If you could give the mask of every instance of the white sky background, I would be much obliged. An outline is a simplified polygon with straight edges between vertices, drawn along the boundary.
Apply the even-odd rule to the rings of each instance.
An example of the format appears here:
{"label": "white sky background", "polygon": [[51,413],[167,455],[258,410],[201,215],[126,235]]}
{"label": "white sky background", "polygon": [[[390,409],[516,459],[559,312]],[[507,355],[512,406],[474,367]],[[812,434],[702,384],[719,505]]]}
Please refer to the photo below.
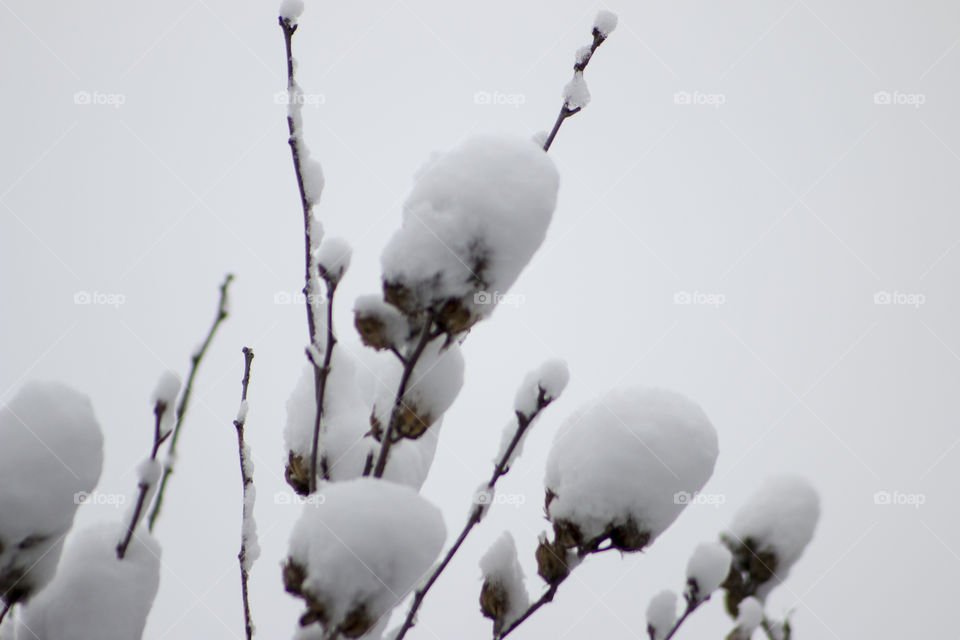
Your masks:
{"label": "white sky background", "polygon": [[[505,527],[515,534],[531,591],[541,588],[532,555],[542,520],[542,472],[552,434],[570,410],[615,384],[638,383],[676,388],[700,402],[719,431],[721,455],[706,492],[725,496],[723,506],[692,505],[646,555],[592,557],[516,637],[645,638],[645,603],[660,588],[681,588],[686,560],[695,543],[713,538],[764,476],[783,471],[805,474],[823,494],[823,514],[814,542],[767,608],[774,615],[794,606],[797,639],[947,637],[960,567],[960,521],[956,509],[960,432],[948,402],[960,384],[960,311],[956,291],[960,257],[958,220],[960,9],[954,2],[842,4],[827,1],[461,3],[401,1],[309,4],[295,40],[300,85],[324,103],[304,110],[306,138],[328,177],[319,212],[329,234],[348,237],[355,261],[338,294],[336,317],[344,346],[357,348],[350,309],[357,295],[379,291],[379,251],[395,228],[412,175],[432,150],[446,149],[471,132],[502,131],[525,135],[551,127],[576,48],[587,43],[594,13],[604,5],[620,14],[620,27],[597,53],[586,74],[594,102],[565,124],[551,152],[561,172],[560,202],[546,242],[512,291],[523,299],[473,330],[465,346],[467,385],[447,418],[425,495],[443,507],[451,537],[460,529],[474,487],[486,477],[522,375],[548,357],[564,356],[574,376],[564,398],[548,410],[501,490],[526,502],[494,507],[429,598],[411,638],[487,638],[491,627],[478,613],[479,555]],[[255,349],[247,433],[255,455],[262,557],[252,573],[252,606],[261,638],[289,637],[301,606],[283,592],[278,566],[297,507],[273,504],[282,483],[284,402],[301,370],[306,333],[303,306],[274,304],[274,295],[302,287],[302,222],[278,94],[284,87],[282,38],[274,2],[0,2],[0,259],[3,338],[0,377],[4,403],[28,377],[63,380],[91,395],[108,440],[101,492],[134,494],[134,465],[148,452],[152,428],[150,394],[163,368],[186,372],[190,353],[209,326],[223,274],[234,272],[232,311],[201,370],[159,532],[165,568],[146,639],[242,636],[238,573],[240,485],[233,420],[239,397],[243,344]],[[679,638],[718,637],[729,629],[717,598],[687,623]],[[73,304],[77,291],[122,294],[122,307]],[[920,508],[873,503],[880,490],[924,496]],[[723,295],[722,307],[674,304],[680,291]],[[874,304],[876,291],[923,295],[922,306]],[[74,104],[77,91],[122,95],[122,106]],[[475,104],[478,90],[523,96],[520,106]],[[875,91],[923,96],[922,106],[874,103]],[[679,91],[723,96],[722,106],[675,104]],[[83,506],[79,523],[121,516],[112,506]]]}

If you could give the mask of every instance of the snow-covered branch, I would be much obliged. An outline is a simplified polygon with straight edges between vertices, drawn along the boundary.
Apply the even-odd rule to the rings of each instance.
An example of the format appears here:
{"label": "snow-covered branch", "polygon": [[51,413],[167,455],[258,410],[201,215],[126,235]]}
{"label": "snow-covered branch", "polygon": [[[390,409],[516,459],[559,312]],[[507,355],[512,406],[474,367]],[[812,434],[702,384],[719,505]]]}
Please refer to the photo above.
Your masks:
{"label": "snow-covered branch", "polygon": [[172,416],[174,404],[180,389],[180,380],[173,372],[167,372],[162,375],[154,395],[154,434],[150,455],[138,466],[138,496],[123,538],[118,543],[116,548],[117,556],[120,560],[124,559],[128,547],[154,495],[161,475],[161,469],[157,457],[160,447],[174,432]]}
{"label": "snow-covered branch", "polygon": [[601,10],[596,16],[592,30],[592,44],[583,47],[577,51],[573,69],[573,76],[571,80],[564,88],[562,96],[564,100],[552,129],[543,143],[544,152],[549,150],[561,126],[566,119],[580,112],[590,102],[590,94],[583,76],[585,70],[597,48],[602,44],[616,27],[618,19],[616,15],[606,10]]}
{"label": "snow-covered branch", "polygon": [[255,354],[250,348],[244,347],[242,351],[245,360],[240,407],[233,423],[237,434],[239,459],[243,494],[241,545],[238,556],[241,579],[241,590],[246,636],[247,640],[252,640],[254,629],[249,602],[248,581],[250,568],[259,556],[260,550],[257,538],[254,508],[256,494],[253,482],[253,462],[249,448],[244,439],[244,432],[248,410],[247,394],[250,378],[251,365]]}
{"label": "snow-covered branch", "polygon": [[[528,376],[518,393],[515,404],[516,426],[509,426],[504,433],[505,445],[496,460],[493,472],[489,480],[475,495],[475,504],[463,529],[455,542],[421,587],[417,591],[403,624],[393,639],[401,640],[415,623],[416,615],[429,591],[457,553],[471,531],[482,519],[491,502],[497,482],[504,475],[509,472],[512,461],[516,459],[529,429],[545,408],[551,404],[562,392],[569,378],[565,364],[558,361],[549,361]],[[531,394],[535,397],[531,404],[530,398]]]}
{"label": "snow-covered branch", "polygon": [[233,274],[227,274],[223,282],[219,287],[219,298],[216,315],[212,324],[199,348],[191,355],[191,366],[176,411],[176,423],[173,429],[163,468],[163,472],[148,521],[148,530],[152,532],[159,516],[169,478],[173,471],[176,458],[176,448],[187,411],[198,369],[220,325],[229,316],[229,307],[228,288],[233,279]]}

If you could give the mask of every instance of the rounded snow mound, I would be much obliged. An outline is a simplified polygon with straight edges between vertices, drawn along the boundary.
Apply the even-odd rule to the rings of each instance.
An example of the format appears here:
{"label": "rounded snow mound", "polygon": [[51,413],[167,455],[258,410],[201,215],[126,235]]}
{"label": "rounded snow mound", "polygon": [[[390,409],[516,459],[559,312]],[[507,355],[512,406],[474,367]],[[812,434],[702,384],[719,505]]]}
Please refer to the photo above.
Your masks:
{"label": "rounded snow mound", "polygon": [[575,537],[586,542],[607,534],[623,550],[636,550],[650,543],[670,525],[711,476],[718,453],[717,433],[698,404],[675,392],[659,389],[632,387],[612,391],[571,415],[558,432],[548,457],[545,482],[547,490],[548,515],[555,524],[574,525]]}
{"label": "rounded snow mound", "polygon": [[383,480],[359,478],[350,481],[325,484],[311,503],[307,504],[291,535],[288,559],[284,568],[284,582],[288,591],[303,598],[307,604],[307,610],[300,620],[302,627],[318,622],[328,629],[336,627],[346,637],[359,637],[371,630],[379,619],[399,604],[436,561],[445,541],[446,531],[441,512],[411,488]]}

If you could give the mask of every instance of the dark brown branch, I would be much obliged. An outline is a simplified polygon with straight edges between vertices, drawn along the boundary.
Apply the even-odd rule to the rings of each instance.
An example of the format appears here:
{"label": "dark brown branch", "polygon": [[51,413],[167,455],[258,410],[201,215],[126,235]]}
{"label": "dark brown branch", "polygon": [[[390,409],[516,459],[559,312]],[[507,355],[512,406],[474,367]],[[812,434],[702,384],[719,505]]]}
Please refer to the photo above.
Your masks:
{"label": "dark brown branch", "polygon": [[[238,441],[238,449],[243,492],[242,521],[244,523],[253,516],[248,511],[247,499],[248,495],[248,488],[253,485],[252,472],[249,468],[246,452],[247,448],[244,439],[244,432],[246,417],[246,402],[252,361],[254,357],[253,351],[247,347],[242,348],[245,360],[244,372],[242,380],[241,409],[233,423],[236,429]],[[241,588],[246,638],[252,640],[254,630],[249,603],[247,559],[247,541],[245,528],[242,528],[241,547],[238,556],[241,578]]]}
{"label": "dark brown branch", "polygon": [[[123,560],[136,528],[140,522],[143,511],[146,506],[146,501],[151,485],[149,480],[145,475],[138,484],[138,497],[125,536],[118,544],[116,548],[118,558]],[[162,423],[163,417],[168,409],[166,402],[157,399],[154,409],[155,418],[153,443],[149,460],[155,461],[160,447],[171,435],[172,431],[162,433]]]}
{"label": "dark brown branch", "polygon": [[432,310],[427,315],[424,325],[414,349],[403,361],[404,366],[402,375],[386,431],[382,439],[380,451],[373,472],[373,477],[378,478],[382,477],[385,471],[391,447],[394,444],[396,425],[400,417],[400,411],[404,401],[404,396],[415,368],[427,345],[440,334],[433,330],[435,314]]}
{"label": "dark brown branch", "polygon": [[11,611],[15,603],[13,602],[5,603],[2,610],[0,610],[0,625],[2,625],[3,621],[8,613]]}
{"label": "dark brown branch", "polygon": [[[176,453],[176,447],[189,404],[194,382],[199,366],[205,355],[220,325],[228,316],[227,299],[229,286],[233,278],[233,274],[228,274],[219,288],[220,294],[216,316],[201,346],[191,357],[191,367],[177,408],[175,429],[173,429],[167,456],[172,460]],[[168,480],[173,471],[172,463],[164,467],[162,477],[148,522],[148,530],[152,532],[154,528],[160,512]]]}
{"label": "dark brown branch", "polygon": [[[545,142],[543,148],[545,152],[549,150],[560,128],[565,120],[581,111],[581,107],[571,108],[568,102],[565,100],[560,110],[554,125]],[[590,46],[589,52],[581,59],[576,60],[574,66],[574,74],[583,73],[597,48],[606,40],[606,36],[601,33],[596,27],[592,32],[593,40]]]}
{"label": "dark brown branch", "polygon": [[[312,204],[308,197],[303,174],[303,167],[305,160],[301,134],[298,124],[289,110],[287,120],[289,137],[288,138],[302,209],[304,229],[304,286],[302,290],[305,300],[310,348],[317,346],[317,324],[313,307],[313,299],[318,293],[313,285],[315,267],[313,259],[313,246],[318,239],[312,237]],[[314,395],[316,406],[313,441],[311,450],[310,473],[308,492],[313,494],[317,485],[317,460],[326,382],[329,371],[329,362],[334,344],[331,313],[333,290],[328,288],[328,341],[323,366],[316,362],[308,351],[308,358],[313,366],[314,374]],[[298,25],[280,17],[279,21],[284,37],[286,61],[288,101],[296,100],[298,87],[295,77],[295,63],[292,51],[292,39]],[[295,108],[291,101],[290,108]]]}
{"label": "dark brown branch", "polygon": [[682,615],[677,619],[672,627],[664,637],[664,640],[670,640],[674,636],[685,621],[700,605],[709,600],[709,596],[703,599],[695,599],[688,593],[685,597],[686,603],[686,607]]}
{"label": "dark brown branch", "polygon": [[311,454],[309,488],[309,494],[315,492],[317,488],[318,464],[318,454],[323,412],[323,406],[328,378],[330,373],[333,350],[337,342],[335,335],[333,323],[333,307],[334,297],[337,286],[337,281],[331,278],[326,278],[327,290],[327,335],[323,363],[319,368],[313,360],[312,352],[308,352],[308,356],[315,369],[319,374],[318,384],[315,395],[316,409]]}
{"label": "dark brown branch", "polygon": [[[403,624],[399,631],[395,636],[393,640],[402,640],[409,629],[414,626],[417,613],[429,591],[457,553],[471,531],[481,521],[486,505],[476,504],[473,509],[464,527],[456,541],[448,551],[441,562],[434,570],[424,585],[416,591],[413,601]],[[494,470],[486,486],[486,490],[493,490],[498,480],[509,471],[509,462],[513,454],[529,428],[542,411],[552,402],[554,398],[548,398],[541,387],[539,390],[536,409],[528,416],[520,412],[516,412],[518,424],[512,440],[495,466]]]}

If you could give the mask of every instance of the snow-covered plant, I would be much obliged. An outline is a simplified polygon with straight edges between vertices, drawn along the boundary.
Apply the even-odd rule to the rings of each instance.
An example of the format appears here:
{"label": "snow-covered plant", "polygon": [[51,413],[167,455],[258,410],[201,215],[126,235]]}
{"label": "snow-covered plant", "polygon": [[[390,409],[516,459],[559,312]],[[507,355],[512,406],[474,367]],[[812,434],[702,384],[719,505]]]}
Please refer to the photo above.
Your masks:
{"label": "snow-covered plant", "polygon": [[103,437],[89,400],[77,391],[59,383],[31,382],[24,386],[0,412],[0,608],[4,614],[16,603],[26,601],[54,578],[65,537],[72,526],[77,508],[93,490],[100,478],[103,456]]}
{"label": "snow-covered plant", "polygon": [[[402,640],[415,625],[423,601],[495,501],[498,482],[516,466],[529,433],[569,384],[571,374],[563,360],[545,361],[522,378],[489,475],[474,492],[463,527],[446,551],[447,529],[440,510],[419,493],[435,457],[439,430],[465,382],[465,363],[461,346],[476,323],[487,321],[544,242],[557,202],[561,174],[548,154],[564,121],[586,108],[591,98],[584,75],[590,60],[618,24],[615,14],[600,10],[591,29],[591,42],[578,50],[553,129],[533,139],[483,134],[434,155],[419,170],[396,229],[381,253],[380,293],[360,297],[353,305],[354,327],[369,351],[361,357],[339,348],[333,312],[337,291],[349,267],[353,251],[346,239],[326,238],[317,213],[325,182],[322,168],[305,143],[301,91],[292,46],[304,1],[282,0],[279,18],[286,52],[288,138],[303,218],[304,293],[307,324],[304,370],[288,401],[284,435],[286,480],[297,494],[310,495],[291,534],[281,573],[284,589],[303,603],[296,638]],[[184,384],[175,372],[163,373],[154,393],[151,446],[137,473],[136,499],[121,520],[96,523],[72,534],[60,558],[77,509],[100,479],[104,441],[88,399],[59,384],[28,382],[0,414],[0,624],[16,604],[18,637],[39,640],[129,640],[141,637],[160,581],[160,546],[152,534],[171,475],[195,377],[217,329],[228,316],[227,275],[211,329],[193,356]],[[557,431],[545,465],[545,512],[551,530],[526,539],[544,584],[537,598],[529,593],[513,533],[505,530],[480,560],[480,611],[492,621],[493,640],[505,638],[552,600],[573,571],[591,555],[612,550],[624,555],[646,550],[663,535],[712,476],[718,453],[718,433],[700,406],[675,391],[628,386],[611,390],[569,415]],[[759,627],[773,640],[790,638],[790,622],[770,622],[763,613],[765,597],[783,581],[810,541],[820,512],[817,493],[802,479],[787,477],[768,480],[717,541],[697,546],[688,560],[683,590],[658,592],[645,610],[650,640],[670,640],[693,612],[721,588],[735,625],[728,638],[746,640]],[[252,457],[245,440],[253,352],[245,346],[240,405],[234,418],[242,493],[238,558],[246,639],[255,635],[248,583],[251,567],[259,556]],[[391,615],[408,600],[401,625],[384,637]],[[679,592],[687,606],[678,612]]]}

